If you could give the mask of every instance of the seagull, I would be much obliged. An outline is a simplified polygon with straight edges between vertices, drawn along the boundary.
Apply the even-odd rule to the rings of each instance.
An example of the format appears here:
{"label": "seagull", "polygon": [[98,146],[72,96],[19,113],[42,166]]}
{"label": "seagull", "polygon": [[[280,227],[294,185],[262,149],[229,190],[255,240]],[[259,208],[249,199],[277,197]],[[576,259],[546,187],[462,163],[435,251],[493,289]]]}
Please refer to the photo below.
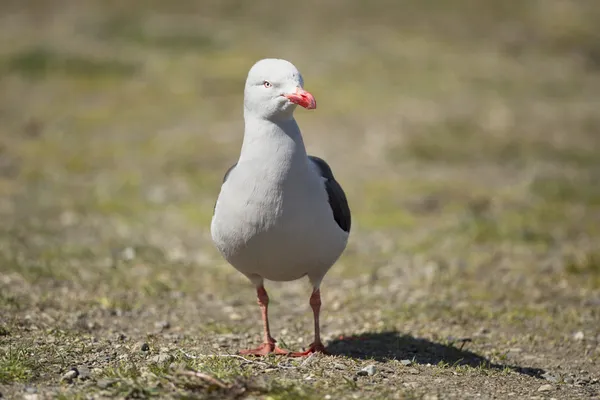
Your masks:
{"label": "seagull", "polygon": [[[264,341],[258,348],[241,350],[238,354],[262,356],[276,354],[303,357],[317,352],[326,353],[320,334],[319,318],[321,303],[320,286],[324,277],[346,248],[351,225],[351,215],[346,196],[341,186],[335,179],[330,167],[323,159],[307,154],[301,133],[293,114],[298,105],[309,110],[316,109],[316,101],[313,95],[305,90],[302,75],[291,62],[280,59],[263,59],[254,64],[248,73],[244,93],[244,109],[245,131],[238,161],[225,173],[211,223],[211,236],[216,247],[228,263],[244,275],[255,285],[264,329]],[[305,352],[291,352],[277,346],[269,328],[268,311],[269,298],[264,286],[264,280],[280,282],[297,280],[306,276],[313,287],[309,302],[314,315],[314,340]]]}

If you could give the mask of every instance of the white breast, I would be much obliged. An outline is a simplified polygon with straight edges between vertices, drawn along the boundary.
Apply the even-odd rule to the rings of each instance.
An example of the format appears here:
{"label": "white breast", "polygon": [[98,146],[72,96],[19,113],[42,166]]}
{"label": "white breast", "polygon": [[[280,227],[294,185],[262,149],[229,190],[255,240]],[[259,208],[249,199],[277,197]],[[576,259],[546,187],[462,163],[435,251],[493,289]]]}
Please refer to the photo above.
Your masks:
{"label": "white breast", "polygon": [[254,164],[239,164],[222,187],[216,207],[211,227],[213,239],[217,247],[229,263],[246,275],[258,275],[266,279],[277,281],[295,280],[305,275],[320,280],[341,254],[346,246],[348,235],[338,226],[333,217],[322,180],[308,164],[305,157],[305,165],[288,168],[258,162]]}

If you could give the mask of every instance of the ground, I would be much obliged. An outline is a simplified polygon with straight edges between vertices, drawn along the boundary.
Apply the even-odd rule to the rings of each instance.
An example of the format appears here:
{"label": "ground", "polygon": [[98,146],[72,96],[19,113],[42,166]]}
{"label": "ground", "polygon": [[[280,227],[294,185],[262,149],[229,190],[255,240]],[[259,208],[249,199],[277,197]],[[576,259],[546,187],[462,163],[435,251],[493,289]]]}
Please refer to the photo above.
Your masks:
{"label": "ground", "polygon": [[[598,1],[436,1],[378,2],[305,0],[294,4],[265,2],[60,1],[3,2],[0,6],[0,312],[0,393],[6,398],[232,398],[293,399],[600,398],[600,34]],[[326,158],[347,192],[354,219],[348,250],[323,281],[322,331],[330,355],[299,359],[280,357],[255,359],[235,357],[235,350],[260,343],[260,316],[252,285],[221,258],[210,242],[210,218],[224,171],[236,160],[242,136],[242,90],[246,72],[255,60],[269,56],[289,59],[298,66],[318,103],[318,110],[296,113],[310,153]],[[308,282],[269,283],[273,334],[282,346],[298,351],[313,339]]]}

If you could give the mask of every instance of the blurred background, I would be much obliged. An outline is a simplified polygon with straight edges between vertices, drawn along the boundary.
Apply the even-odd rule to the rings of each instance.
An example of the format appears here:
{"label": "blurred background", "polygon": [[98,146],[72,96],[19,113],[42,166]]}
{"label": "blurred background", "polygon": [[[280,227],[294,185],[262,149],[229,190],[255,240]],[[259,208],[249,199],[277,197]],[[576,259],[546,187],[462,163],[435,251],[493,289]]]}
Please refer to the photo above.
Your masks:
{"label": "blurred background", "polygon": [[[499,324],[524,333],[531,329],[579,331],[597,326],[600,295],[600,7],[599,1],[536,0],[305,1],[289,2],[223,0],[197,1],[9,1],[0,2],[0,309],[10,316],[6,325],[21,323],[27,308],[45,310],[55,322],[35,322],[48,327],[60,322],[74,330],[141,329],[163,311],[172,319],[182,318],[194,332],[207,332],[207,323],[237,332],[242,324],[258,335],[259,330],[252,286],[222,261],[210,242],[209,224],[224,171],[237,159],[243,131],[242,96],[247,71],[258,58],[287,58],[299,68],[320,106],[315,112],[296,112],[309,152],[327,159],[347,193],[354,218],[349,249],[324,282],[323,296],[332,315],[324,330],[335,333],[351,325],[367,330],[395,327],[434,336],[451,330]],[[279,314],[308,319],[307,289],[302,283],[274,289]],[[122,323],[105,320],[105,310],[130,310],[137,318]],[[93,327],[81,326],[71,312],[85,309]],[[296,323],[290,332],[310,334],[310,324]],[[377,301],[379,310],[364,311],[364,301]]]}

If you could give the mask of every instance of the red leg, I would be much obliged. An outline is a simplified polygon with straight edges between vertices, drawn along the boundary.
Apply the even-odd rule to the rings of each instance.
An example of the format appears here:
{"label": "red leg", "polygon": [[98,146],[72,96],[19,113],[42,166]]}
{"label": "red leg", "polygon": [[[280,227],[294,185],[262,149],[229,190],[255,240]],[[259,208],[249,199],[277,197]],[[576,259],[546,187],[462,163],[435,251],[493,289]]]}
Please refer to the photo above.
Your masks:
{"label": "red leg", "polygon": [[241,350],[238,354],[245,355],[249,355],[262,356],[270,354],[280,354],[285,355],[289,354],[289,351],[284,350],[276,346],[276,340],[271,337],[268,318],[268,308],[269,298],[264,286],[261,285],[257,290],[258,303],[261,309],[263,325],[264,327],[264,342],[258,347],[254,349]]}
{"label": "red leg", "polygon": [[320,294],[320,290],[316,288],[313,292],[310,298],[310,304],[313,311],[314,319],[314,341],[310,344],[308,349],[303,352],[296,352],[290,353],[290,356],[297,357],[303,357],[318,352],[328,354],[324,346],[321,341],[320,336],[320,329],[319,318],[321,302]]}

